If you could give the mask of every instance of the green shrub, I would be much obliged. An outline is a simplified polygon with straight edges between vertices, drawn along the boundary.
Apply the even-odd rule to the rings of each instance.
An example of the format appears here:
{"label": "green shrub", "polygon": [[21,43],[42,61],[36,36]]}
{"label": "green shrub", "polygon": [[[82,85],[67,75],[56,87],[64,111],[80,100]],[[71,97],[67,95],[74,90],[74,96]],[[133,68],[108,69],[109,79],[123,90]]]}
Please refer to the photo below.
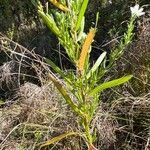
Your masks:
{"label": "green shrub", "polygon": [[[89,150],[95,149],[93,144],[96,138],[95,131],[91,131],[91,122],[94,116],[99,104],[102,101],[99,98],[100,93],[104,90],[121,84],[129,80],[133,75],[126,76],[121,78],[106,82],[102,82],[102,78],[112,67],[117,59],[122,55],[123,51],[127,45],[131,42],[133,36],[134,22],[137,17],[141,15],[140,10],[136,10],[136,12],[132,12],[130,22],[129,20],[127,31],[124,35],[119,44],[115,49],[111,52],[108,65],[106,65],[106,52],[102,53],[92,67],[90,63],[90,53],[92,49],[91,45],[93,41],[96,31],[97,24],[99,17],[97,12],[95,27],[90,29],[89,33],[85,34],[85,13],[88,4],[88,0],[74,1],[68,1],[63,0],[59,2],[54,0],[49,1],[57,8],[49,8],[48,2],[45,7],[45,9],[39,0],[31,0],[36,7],[39,15],[50,30],[55,34],[58,39],[60,43],[64,48],[69,58],[71,63],[75,66],[76,70],[63,71],[50,60],[46,59],[45,60],[61,77],[65,82],[65,86],[55,77],[53,73],[48,74],[49,78],[54,84],[65,100],[67,104],[71,107],[72,111],[76,113],[80,119],[78,122],[83,129],[83,132],[79,133],[72,132],[61,135],[47,142],[41,146],[41,148],[47,146],[56,142],[67,136],[76,135],[76,134],[82,137],[86,140]],[[74,97],[72,100],[69,93],[71,92]],[[136,9],[137,5],[131,11]]]}

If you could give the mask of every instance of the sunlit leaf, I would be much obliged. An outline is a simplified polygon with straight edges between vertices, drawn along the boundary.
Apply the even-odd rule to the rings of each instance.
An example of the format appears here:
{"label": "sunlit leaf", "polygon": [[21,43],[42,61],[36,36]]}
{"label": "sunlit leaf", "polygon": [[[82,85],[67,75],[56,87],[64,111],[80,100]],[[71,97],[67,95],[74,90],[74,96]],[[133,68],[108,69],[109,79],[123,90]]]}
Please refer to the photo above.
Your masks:
{"label": "sunlit leaf", "polygon": [[91,91],[90,90],[89,95],[93,95],[106,89],[109,88],[116,86],[117,86],[126,82],[132,78],[134,76],[131,75],[129,75],[121,78],[106,82],[98,86]]}
{"label": "sunlit leaf", "polygon": [[89,0],[83,0],[83,1],[79,14],[76,26],[76,32],[80,27],[81,23],[85,13]]}
{"label": "sunlit leaf", "polygon": [[89,72],[86,77],[87,79],[90,78],[90,77],[97,69],[100,65],[104,59],[106,55],[106,52],[103,52],[99,57]]}
{"label": "sunlit leaf", "polygon": [[78,36],[77,41],[80,41],[82,38],[84,34],[86,35],[84,32],[85,21],[85,17],[83,17],[81,24],[80,32],[79,32]]}

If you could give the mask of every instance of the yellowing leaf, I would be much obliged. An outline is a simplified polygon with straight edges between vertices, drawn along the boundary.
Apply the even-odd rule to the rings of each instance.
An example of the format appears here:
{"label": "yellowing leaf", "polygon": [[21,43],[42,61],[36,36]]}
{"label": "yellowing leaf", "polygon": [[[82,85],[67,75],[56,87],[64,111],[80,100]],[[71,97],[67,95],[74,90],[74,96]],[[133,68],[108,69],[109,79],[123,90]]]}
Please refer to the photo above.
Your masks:
{"label": "yellowing leaf", "polygon": [[65,6],[58,2],[58,0],[49,0],[52,4],[61,10],[65,12],[69,11],[69,8]]}
{"label": "yellowing leaf", "polygon": [[58,142],[64,138],[69,137],[67,136],[78,135],[80,134],[76,132],[67,132],[69,133],[65,133],[53,138],[50,140],[49,140],[45,143],[40,146],[40,150],[44,147],[48,146],[55,143],[56,142]]}
{"label": "yellowing leaf", "polygon": [[85,61],[87,57],[89,50],[91,44],[95,35],[96,31],[97,30],[92,28],[88,34],[82,47],[81,54],[80,53],[80,58],[79,58],[77,66],[79,71],[82,72],[84,68]]}

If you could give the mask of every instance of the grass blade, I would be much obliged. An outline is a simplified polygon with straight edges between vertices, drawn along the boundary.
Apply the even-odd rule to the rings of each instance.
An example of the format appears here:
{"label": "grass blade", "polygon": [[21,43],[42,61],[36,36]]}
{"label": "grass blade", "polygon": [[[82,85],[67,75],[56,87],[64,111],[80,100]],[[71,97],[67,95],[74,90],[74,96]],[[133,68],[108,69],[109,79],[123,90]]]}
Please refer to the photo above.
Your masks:
{"label": "grass blade", "polygon": [[110,88],[116,86],[117,86],[126,82],[132,78],[134,76],[131,75],[129,75],[121,78],[106,82],[100,85],[91,91],[90,90],[89,95],[92,95],[90,96],[94,95],[99,92],[103,91],[105,89]]}

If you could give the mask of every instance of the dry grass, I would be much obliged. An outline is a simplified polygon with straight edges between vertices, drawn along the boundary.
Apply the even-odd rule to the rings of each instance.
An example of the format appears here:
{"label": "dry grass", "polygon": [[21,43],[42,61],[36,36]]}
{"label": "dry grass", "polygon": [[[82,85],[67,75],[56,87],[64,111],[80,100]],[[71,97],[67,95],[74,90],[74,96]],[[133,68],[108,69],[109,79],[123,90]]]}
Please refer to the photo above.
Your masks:
{"label": "dry grass", "polygon": [[17,145],[25,147],[25,149],[36,149],[36,147],[39,143],[40,142],[50,139],[50,138],[70,130],[77,130],[77,128],[76,124],[75,117],[67,107],[62,101],[60,96],[52,85],[50,84],[40,87],[31,83],[27,83],[23,85],[22,85],[17,92],[16,95],[18,95],[18,100],[13,103],[10,107],[5,107],[1,109],[1,114],[0,119],[2,120],[0,134],[1,132],[1,148],[7,150],[8,142],[13,141],[10,143],[16,143]]}
{"label": "dry grass", "polygon": [[[148,150],[148,148],[146,149],[148,140],[149,139],[150,125],[150,94],[147,94],[147,95],[140,97],[123,97],[123,98],[119,100],[114,102],[112,106],[115,110],[116,114],[115,116],[118,118],[118,122],[120,126],[118,129],[117,133],[118,135],[118,140],[117,144],[119,145],[119,148],[138,150]],[[123,143],[122,144],[122,145],[119,144]]]}
{"label": "dry grass", "polygon": [[97,138],[98,136],[96,143],[98,148],[106,149],[110,149],[112,146],[116,141],[116,135],[115,133],[118,127],[118,123],[116,118],[114,118],[114,113],[112,109],[108,104],[109,103],[102,103],[100,107],[99,107],[94,119],[93,119],[92,123],[92,127],[93,129],[95,128],[97,132]]}
{"label": "dry grass", "polygon": [[0,66],[0,85],[1,89],[5,89],[7,88],[11,90],[12,89],[18,87],[17,78],[18,78],[15,70],[19,70],[16,68],[18,68],[17,64],[15,62],[11,61],[10,62],[6,62],[4,65]]}
{"label": "dry grass", "polygon": [[[1,121],[0,125],[1,125],[0,133],[1,135],[1,139],[0,149],[6,149],[19,149],[20,146],[25,148],[23,149],[37,149],[36,147],[43,141],[45,141],[55,136],[70,130],[78,130],[78,126],[76,122],[76,116],[72,113],[68,107],[64,102],[50,81],[46,79],[45,72],[48,70],[43,71],[43,69],[40,64],[44,65],[46,69],[47,68],[39,56],[30,51],[18,44],[4,36],[0,36],[2,50],[6,52],[13,61],[5,64],[1,67],[1,84],[6,86],[6,88],[3,88],[6,92],[8,87],[14,93],[8,98],[12,103],[8,105],[8,99],[2,107],[0,111],[1,115],[0,117]],[[28,76],[32,77],[31,80],[26,80]],[[36,84],[34,84],[33,79],[37,78]],[[59,147],[65,146],[65,144],[58,144]],[[30,69],[35,71],[33,72],[26,72]],[[18,86],[14,87],[13,86],[19,82]],[[13,67],[15,63],[19,67]],[[25,77],[24,82],[20,81]],[[14,74],[16,78],[14,80]],[[40,82],[40,87],[38,83],[38,82]],[[32,81],[28,83],[27,81]],[[5,44],[2,42],[5,41]],[[14,102],[11,100],[15,100]],[[18,146],[18,148],[14,146]]]}
{"label": "dry grass", "polygon": [[[57,96],[57,92],[52,85],[46,85],[42,87],[39,87],[30,83],[26,83],[24,86],[20,87],[20,93],[18,90],[18,101],[14,102],[11,106],[2,108],[0,112],[2,113],[0,118],[1,122],[1,128],[0,132],[1,136],[1,147],[6,150],[8,150],[8,147],[15,146],[14,150],[17,149],[16,146],[21,147],[21,145],[25,149],[37,149],[37,146],[42,142],[67,131],[76,131],[81,130],[78,126],[76,121],[76,117],[63,102],[59,94]],[[110,150],[130,149],[141,150],[148,150],[149,136],[150,128],[149,130],[150,122],[150,95],[145,95],[145,97],[124,97],[109,104],[104,103],[99,108],[97,113],[91,124],[93,130],[96,129],[97,136],[98,138],[95,144],[99,148]],[[53,145],[53,149],[73,150],[86,149],[85,144],[83,140],[77,137],[65,139],[55,145]]]}

